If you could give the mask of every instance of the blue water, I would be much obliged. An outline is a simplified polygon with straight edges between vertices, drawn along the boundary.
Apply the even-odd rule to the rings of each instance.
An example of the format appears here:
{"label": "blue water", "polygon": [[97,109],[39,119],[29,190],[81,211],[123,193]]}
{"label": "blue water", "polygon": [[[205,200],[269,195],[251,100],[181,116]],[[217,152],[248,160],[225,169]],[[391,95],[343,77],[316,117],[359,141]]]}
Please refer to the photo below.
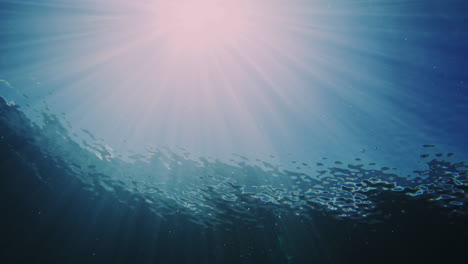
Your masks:
{"label": "blue water", "polygon": [[[121,47],[113,41],[127,37],[122,25],[131,9],[121,1],[107,1],[94,5],[90,2],[54,1],[34,2],[0,0],[0,263],[442,263],[463,261],[468,219],[468,127],[465,120],[468,115],[468,36],[468,4],[463,1],[292,1],[290,6],[319,11],[314,18],[305,16],[301,22],[319,31],[295,36],[312,51],[304,55],[305,69],[291,62],[285,66],[297,73],[297,82],[278,92],[260,84],[256,93],[239,89],[229,97],[221,90],[216,92],[216,102],[201,98],[202,104],[190,100],[191,112],[182,114],[184,95],[167,90],[163,99],[156,102],[150,92],[155,74],[145,76],[125,63],[125,55],[98,64],[93,60],[106,51]],[[244,108],[233,108],[232,97],[236,97]]]}

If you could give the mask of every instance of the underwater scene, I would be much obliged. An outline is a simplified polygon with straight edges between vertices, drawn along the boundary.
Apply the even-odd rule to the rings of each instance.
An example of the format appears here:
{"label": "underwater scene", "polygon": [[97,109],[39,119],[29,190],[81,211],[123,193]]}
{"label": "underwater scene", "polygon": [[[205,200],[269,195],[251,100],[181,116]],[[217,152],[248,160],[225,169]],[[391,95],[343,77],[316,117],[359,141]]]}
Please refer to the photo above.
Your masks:
{"label": "underwater scene", "polygon": [[40,0],[0,0],[0,263],[286,263],[465,263],[468,231],[468,1],[462,0],[143,0]]}

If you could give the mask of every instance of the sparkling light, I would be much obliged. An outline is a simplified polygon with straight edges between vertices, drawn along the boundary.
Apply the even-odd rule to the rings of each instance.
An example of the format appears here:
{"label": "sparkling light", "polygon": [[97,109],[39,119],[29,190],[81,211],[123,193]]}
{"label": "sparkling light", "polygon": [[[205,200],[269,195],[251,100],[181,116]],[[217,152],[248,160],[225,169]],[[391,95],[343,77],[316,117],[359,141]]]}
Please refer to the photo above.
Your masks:
{"label": "sparkling light", "polygon": [[[409,131],[419,120],[406,112],[404,123],[392,97],[405,98],[405,105],[418,105],[417,98],[405,84],[396,83],[391,63],[411,66],[412,58],[401,54],[424,54],[419,45],[406,46],[405,38],[411,34],[400,24],[403,14],[411,14],[412,7],[392,1],[300,0],[108,0],[95,1],[45,0],[40,3],[24,1],[6,5],[0,12],[3,20],[0,29],[4,40],[0,45],[5,68],[1,78],[16,87],[27,87],[22,92],[37,103],[46,100],[55,113],[64,112],[76,129],[86,128],[115,148],[144,148],[147,144],[185,147],[192,150],[214,153],[275,153],[298,152],[308,146],[308,151],[341,148],[344,142],[350,142],[347,148],[351,151],[372,148],[381,138],[367,136],[367,131],[391,131],[390,127],[398,127],[398,131]],[[17,83],[24,78],[31,75],[34,85]],[[363,147],[360,142],[374,141]]]}

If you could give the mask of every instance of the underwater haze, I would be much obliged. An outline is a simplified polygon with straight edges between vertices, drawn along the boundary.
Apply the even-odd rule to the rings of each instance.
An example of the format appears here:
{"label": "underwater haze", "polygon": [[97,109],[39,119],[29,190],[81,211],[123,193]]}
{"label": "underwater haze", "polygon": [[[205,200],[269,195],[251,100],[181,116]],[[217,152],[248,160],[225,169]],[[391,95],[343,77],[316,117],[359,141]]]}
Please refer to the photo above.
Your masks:
{"label": "underwater haze", "polygon": [[195,0],[83,1],[63,0],[0,0],[0,263],[416,263],[464,263],[468,222],[468,124],[468,2],[464,0]]}

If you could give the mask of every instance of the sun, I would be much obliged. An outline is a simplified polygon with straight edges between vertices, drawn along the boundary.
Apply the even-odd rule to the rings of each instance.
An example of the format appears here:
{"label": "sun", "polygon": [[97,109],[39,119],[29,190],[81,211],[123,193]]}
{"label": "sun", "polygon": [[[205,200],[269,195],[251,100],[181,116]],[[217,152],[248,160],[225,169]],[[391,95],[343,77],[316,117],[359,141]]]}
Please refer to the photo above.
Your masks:
{"label": "sun", "polygon": [[249,6],[248,1],[199,0],[196,1],[184,0],[178,0],[167,3],[159,4],[154,9],[154,17],[153,26],[158,35],[165,39],[171,46],[185,46],[184,50],[191,50],[195,52],[207,51],[212,49],[225,48],[236,45],[249,35],[249,32],[252,27],[252,17],[249,11]]}
{"label": "sun", "polygon": [[176,7],[171,12],[172,19],[171,21],[175,31],[179,31],[180,33],[187,34],[198,35],[207,33],[206,36],[210,33],[218,33],[218,27],[222,27],[223,24],[230,24],[235,18],[229,15],[229,13],[225,6],[216,1],[208,0],[199,3],[189,2]]}

